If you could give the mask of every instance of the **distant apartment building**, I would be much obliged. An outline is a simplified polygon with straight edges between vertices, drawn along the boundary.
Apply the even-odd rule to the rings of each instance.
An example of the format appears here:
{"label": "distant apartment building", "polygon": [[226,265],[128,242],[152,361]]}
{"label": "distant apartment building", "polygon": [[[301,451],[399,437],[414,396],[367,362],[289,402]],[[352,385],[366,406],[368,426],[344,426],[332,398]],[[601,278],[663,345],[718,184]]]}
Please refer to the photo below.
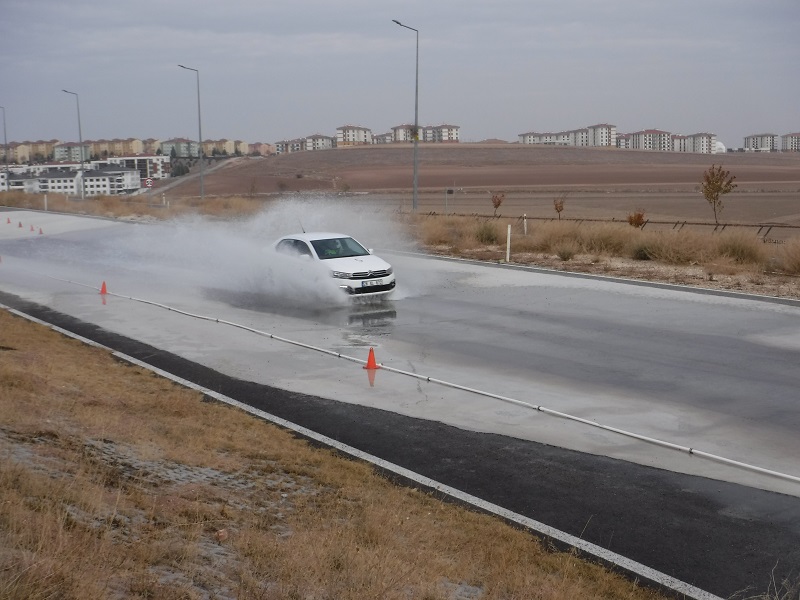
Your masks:
{"label": "distant apartment building", "polygon": [[162,154],[172,157],[173,151],[176,157],[181,158],[198,157],[198,142],[183,138],[175,138],[161,142],[160,146]]}
{"label": "distant apartment building", "polygon": [[443,125],[431,126],[426,126],[423,131],[423,137],[420,139],[430,143],[454,143],[459,142],[460,134],[460,127],[455,125],[441,124]]}
{"label": "distant apartment building", "polygon": [[631,133],[631,149],[636,150],[668,151],[672,151],[672,133],[655,129],[649,129]]}
{"label": "distant apartment building", "polygon": [[781,151],[793,151],[797,152],[800,151],[800,133],[789,133],[781,136]]}
{"label": "distant apartment building", "polygon": [[389,132],[381,134],[373,134],[373,144],[388,144],[393,143],[394,139],[393,133]]}
{"label": "distant apartment building", "polygon": [[616,126],[608,124],[598,124],[583,128],[559,132],[526,132],[518,135],[519,143],[524,144],[535,144],[582,147],[616,147]]}
{"label": "distant apartment building", "polygon": [[778,150],[778,135],[769,133],[749,135],[744,138],[744,149],[747,151],[759,151],[763,152],[776,151]]}
{"label": "distant apartment building", "polygon": [[110,156],[126,156],[144,153],[144,144],[141,139],[133,138],[122,139],[116,138],[111,140],[105,140],[87,141],[86,143],[90,145],[91,152],[91,156],[106,158]]}
{"label": "distant apartment building", "polygon": [[144,155],[130,156],[110,157],[104,160],[90,161],[90,168],[97,169],[116,167],[123,167],[138,172],[140,179],[164,179],[170,177],[171,173],[171,159],[169,155]]}
{"label": "distant apartment building", "polygon": [[336,141],[333,137],[320,134],[314,134],[306,138],[306,145],[305,143],[306,150],[312,150],[310,151],[330,149],[335,148]]}
{"label": "distant apartment building", "polygon": [[588,127],[589,143],[588,145],[592,147],[616,147],[616,142],[617,130],[615,125],[603,123],[601,124],[596,124]]}
{"label": "distant apartment building", "polygon": [[88,161],[91,157],[91,145],[88,141],[82,144],[75,142],[67,142],[54,145],[53,157],[55,161],[70,161],[75,162]]}
{"label": "distant apartment building", "polygon": [[66,170],[58,168],[50,170],[46,170],[36,173],[32,172],[12,175],[10,182],[10,190],[44,194],[53,193],[77,196],[81,194],[81,187],[85,196],[111,195],[127,194],[138,190],[142,187],[139,172],[134,169],[113,166],[101,169],[75,170]]}
{"label": "distant apartment building", "polygon": [[526,132],[528,133],[519,134],[519,143],[523,144],[542,145],[567,145],[567,138],[562,133],[542,132]]}
{"label": "distant apartment building", "polygon": [[715,134],[707,133],[697,133],[689,135],[684,135],[678,134],[672,135],[672,152],[678,152],[698,153],[711,154],[716,153],[716,138]]}
{"label": "distant apartment building", "polygon": [[336,145],[342,147],[372,144],[372,131],[365,127],[350,125],[346,125],[337,128]]}
{"label": "distant apartment building", "polygon": [[396,143],[407,142],[412,142],[414,138],[414,124],[402,124],[392,127],[391,130],[392,142]]}

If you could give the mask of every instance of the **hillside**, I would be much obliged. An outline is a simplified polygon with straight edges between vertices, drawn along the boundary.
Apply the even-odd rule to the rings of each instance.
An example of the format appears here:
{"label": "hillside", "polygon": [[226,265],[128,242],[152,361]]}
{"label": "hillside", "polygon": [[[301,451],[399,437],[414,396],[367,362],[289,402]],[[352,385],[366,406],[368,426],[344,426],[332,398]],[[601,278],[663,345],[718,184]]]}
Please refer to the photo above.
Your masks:
{"label": "hillside", "polygon": [[[574,189],[603,187],[621,190],[657,186],[680,190],[697,185],[704,171],[713,164],[723,164],[734,173],[741,188],[792,191],[800,190],[800,153],[729,153],[722,155],[685,154],[589,148],[551,147],[509,144],[455,144],[451,145],[420,145],[418,152],[418,185],[421,193],[452,187],[468,189],[535,189],[564,186]],[[302,152],[270,157],[234,159],[205,178],[205,193],[211,195],[259,195],[282,191],[362,191],[407,192],[412,188],[413,150],[411,145],[385,145]],[[197,195],[198,184],[189,180],[173,190],[176,195]]]}

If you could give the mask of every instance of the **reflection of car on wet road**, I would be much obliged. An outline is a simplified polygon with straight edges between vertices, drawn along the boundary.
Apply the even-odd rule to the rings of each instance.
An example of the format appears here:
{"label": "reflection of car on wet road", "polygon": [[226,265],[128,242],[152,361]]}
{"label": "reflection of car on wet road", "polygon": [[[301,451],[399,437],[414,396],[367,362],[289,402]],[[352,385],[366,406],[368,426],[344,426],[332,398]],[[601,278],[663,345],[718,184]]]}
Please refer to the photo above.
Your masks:
{"label": "reflection of car on wet road", "polygon": [[275,244],[275,251],[320,262],[330,269],[331,276],[335,279],[340,288],[350,295],[364,297],[380,297],[389,294],[395,287],[395,277],[391,265],[371,252],[350,236],[336,233],[318,232],[314,233],[300,233],[282,237]]}

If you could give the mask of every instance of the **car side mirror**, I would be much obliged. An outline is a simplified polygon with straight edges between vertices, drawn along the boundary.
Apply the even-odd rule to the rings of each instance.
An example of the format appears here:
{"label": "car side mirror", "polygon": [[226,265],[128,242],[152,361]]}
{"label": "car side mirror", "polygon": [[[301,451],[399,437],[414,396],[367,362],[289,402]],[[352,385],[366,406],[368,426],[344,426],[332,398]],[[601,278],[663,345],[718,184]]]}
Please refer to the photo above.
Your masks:
{"label": "car side mirror", "polygon": [[373,250],[372,248],[368,248],[367,250],[369,254],[373,254]]}

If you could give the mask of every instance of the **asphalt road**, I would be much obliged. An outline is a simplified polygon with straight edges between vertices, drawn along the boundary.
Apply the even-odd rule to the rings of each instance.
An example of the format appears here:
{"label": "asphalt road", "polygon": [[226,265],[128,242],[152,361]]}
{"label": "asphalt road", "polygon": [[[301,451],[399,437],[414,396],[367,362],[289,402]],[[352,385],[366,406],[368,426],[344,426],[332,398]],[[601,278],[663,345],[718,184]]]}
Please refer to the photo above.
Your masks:
{"label": "asphalt road", "polygon": [[[343,306],[302,286],[284,286],[287,270],[252,250],[253,231],[231,231],[196,223],[187,228],[167,229],[29,213],[13,213],[14,223],[0,222],[0,300],[168,371],[484,499],[580,537],[722,597],[749,586],[765,591],[773,571],[777,578],[800,573],[800,485],[794,481],[721,464],[536,411],[541,406],[790,475],[798,474],[800,307],[761,300],[399,255],[392,256],[401,284],[395,300],[384,305]],[[370,346],[385,366],[422,377],[379,369],[371,387],[364,370],[336,354],[365,359]],[[272,339],[246,330],[165,310],[164,306],[228,321],[281,337]],[[264,262],[278,274],[267,288],[252,279]],[[47,235],[29,235],[28,222],[44,223]],[[112,294],[101,299],[97,289],[106,280]],[[427,377],[457,384],[459,389],[426,381]]]}

